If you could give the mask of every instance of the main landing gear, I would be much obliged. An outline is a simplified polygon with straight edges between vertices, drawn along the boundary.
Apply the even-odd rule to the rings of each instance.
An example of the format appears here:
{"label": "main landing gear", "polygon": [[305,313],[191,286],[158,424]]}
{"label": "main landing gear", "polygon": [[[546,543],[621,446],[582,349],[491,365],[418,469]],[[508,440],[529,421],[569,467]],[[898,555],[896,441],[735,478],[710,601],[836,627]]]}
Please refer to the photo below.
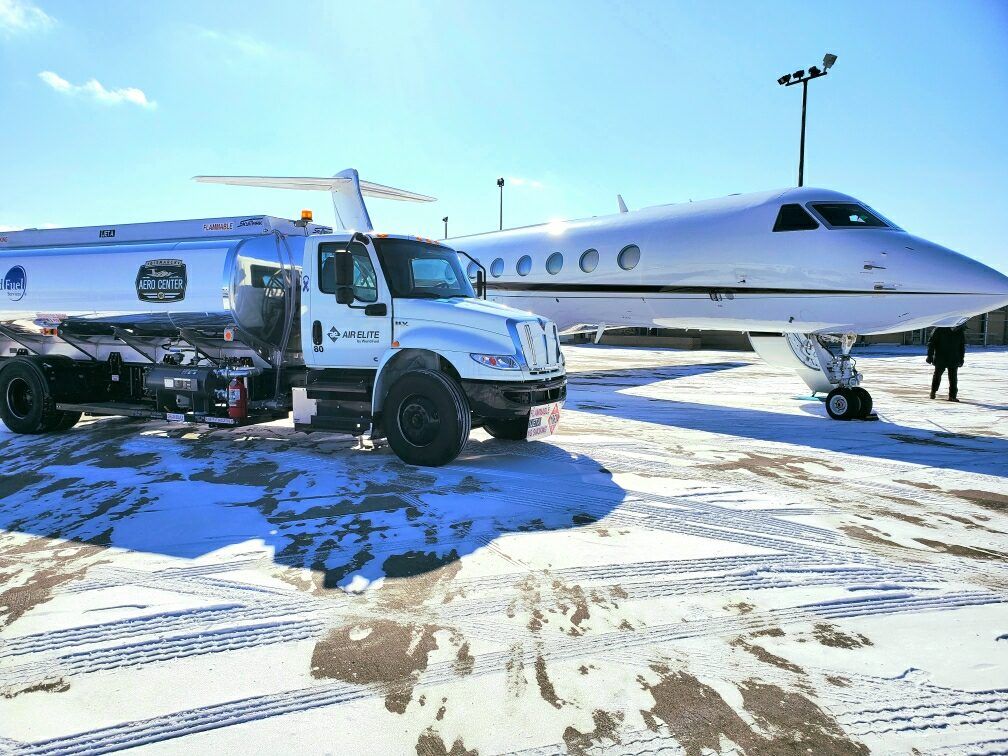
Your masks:
{"label": "main landing gear", "polygon": [[857,338],[857,334],[847,333],[840,336],[841,356],[835,356],[831,371],[836,378],[839,385],[828,393],[826,400],[826,410],[830,417],[835,420],[870,419],[877,419],[876,415],[872,414],[873,401],[869,392],[860,386],[863,375],[857,372],[855,360],[849,355]]}

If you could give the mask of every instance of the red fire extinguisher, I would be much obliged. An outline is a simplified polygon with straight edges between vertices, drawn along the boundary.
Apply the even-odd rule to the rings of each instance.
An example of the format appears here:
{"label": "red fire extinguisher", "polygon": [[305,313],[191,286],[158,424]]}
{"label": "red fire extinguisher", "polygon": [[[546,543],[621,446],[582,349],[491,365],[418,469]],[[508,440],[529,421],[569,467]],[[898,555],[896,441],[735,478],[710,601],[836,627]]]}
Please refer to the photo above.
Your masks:
{"label": "red fire extinguisher", "polygon": [[228,413],[230,418],[236,421],[242,421],[246,419],[248,415],[248,391],[245,383],[245,379],[241,377],[234,377],[230,383],[227,391],[228,403]]}

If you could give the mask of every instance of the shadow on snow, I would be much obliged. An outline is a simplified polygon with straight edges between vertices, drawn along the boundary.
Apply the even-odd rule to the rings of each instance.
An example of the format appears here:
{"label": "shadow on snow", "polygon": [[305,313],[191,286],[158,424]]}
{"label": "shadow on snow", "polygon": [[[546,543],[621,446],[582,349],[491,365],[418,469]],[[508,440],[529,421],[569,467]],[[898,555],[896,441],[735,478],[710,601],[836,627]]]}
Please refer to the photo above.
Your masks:
{"label": "shadow on snow", "polygon": [[403,464],[387,449],[374,452],[352,451],[349,437],[324,434],[304,435],[288,427],[259,426],[242,430],[209,430],[105,418],[56,436],[17,436],[0,432],[0,527],[46,539],[66,539],[91,544],[193,559],[226,548],[228,559],[271,550],[277,566],[308,570],[316,588],[361,587],[380,577],[404,578],[439,569],[511,532],[567,529],[591,524],[619,505],[625,494],[593,459],[548,444],[471,440],[457,462],[444,469],[413,468]]}

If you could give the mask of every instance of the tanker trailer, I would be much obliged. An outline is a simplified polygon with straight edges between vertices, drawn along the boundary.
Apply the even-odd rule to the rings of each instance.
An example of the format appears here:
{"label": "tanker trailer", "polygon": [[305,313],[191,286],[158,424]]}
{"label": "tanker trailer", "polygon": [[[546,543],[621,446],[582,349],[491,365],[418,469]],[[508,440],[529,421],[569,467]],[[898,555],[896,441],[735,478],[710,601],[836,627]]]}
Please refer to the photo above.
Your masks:
{"label": "tanker trailer", "polygon": [[502,439],[542,438],[555,431],[567,388],[556,325],[535,315],[485,301],[485,270],[474,260],[476,287],[463,270],[457,251],[431,240],[389,234],[337,232],[314,223],[307,212],[299,222],[268,216],[235,217],[0,233],[0,419],[15,434],[67,432],[84,413],[229,427],[293,417],[294,429],[384,438],[399,457],[412,465],[442,465],[456,459],[475,425]]}

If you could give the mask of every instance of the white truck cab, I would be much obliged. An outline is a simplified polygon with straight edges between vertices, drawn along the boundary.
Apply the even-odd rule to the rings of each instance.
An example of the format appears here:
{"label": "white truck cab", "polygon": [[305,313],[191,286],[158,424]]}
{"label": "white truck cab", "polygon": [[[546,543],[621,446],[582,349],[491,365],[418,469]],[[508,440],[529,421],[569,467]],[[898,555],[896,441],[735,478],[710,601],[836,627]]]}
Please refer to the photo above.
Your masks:
{"label": "white truck cab", "polygon": [[[467,437],[472,420],[497,437],[515,439],[547,435],[554,430],[566,392],[564,361],[555,324],[528,313],[480,299],[454,250],[433,240],[396,235],[356,233],[312,236],[305,243],[301,277],[301,330],[305,363],[310,369],[306,386],[293,389],[295,424],[302,429],[336,427],[351,418],[360,430],[377,419],[391,446],[400,456],[436,464],[447,453],[431,440],[441,424],[456,422],[446,415],[459,415],[458,435]],[[361,373],[361,389],[369,396],[369,413],[354,417],[327,387],[330,379],[352,375],[354,371]],[[480,271],[476,283],[482,294],[486,272]]]}

